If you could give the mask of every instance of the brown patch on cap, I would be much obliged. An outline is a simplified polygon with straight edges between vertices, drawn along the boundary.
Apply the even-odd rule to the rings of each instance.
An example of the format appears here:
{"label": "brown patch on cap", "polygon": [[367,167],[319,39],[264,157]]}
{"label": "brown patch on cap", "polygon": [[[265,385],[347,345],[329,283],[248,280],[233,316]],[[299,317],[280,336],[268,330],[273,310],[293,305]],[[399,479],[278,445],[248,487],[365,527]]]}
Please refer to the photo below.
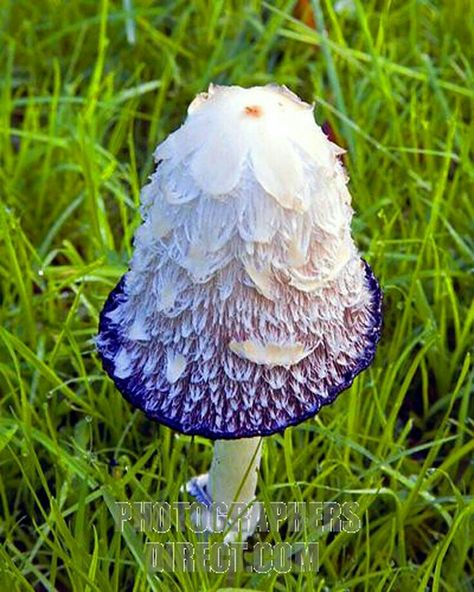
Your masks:
{"label": "brown patch on cap", "polygon": [[257,105],[254,105],[250,106],[246,106],[244,110],[246,114],[247,115],[251,117],[258,118],[262,116],[263,115],[263,111],[261,107]]}

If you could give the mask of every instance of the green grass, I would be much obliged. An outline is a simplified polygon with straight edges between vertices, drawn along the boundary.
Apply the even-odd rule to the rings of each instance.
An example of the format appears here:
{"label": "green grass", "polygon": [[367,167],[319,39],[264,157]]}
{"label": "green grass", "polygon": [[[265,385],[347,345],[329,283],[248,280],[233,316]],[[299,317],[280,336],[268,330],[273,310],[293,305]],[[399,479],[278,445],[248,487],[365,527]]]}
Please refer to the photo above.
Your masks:
{"label": "green grass", "polygon": [[[78,591],[217,590],[231,586],[257,590],[465,591],[474,590],[474,497],[472,375],[469,354],[473,341],[473,188],[474,8],[469,0],[354,1],[352,9],[336,12],[337,3],[324,0],[309,3],[317,18],[315,31],[292,15],[294,2],[182,1],[5,0],[0,7],[0,543],[0,589]],[[130,259],[132,234],[139,223],[139,190],[152,170],[152,149],[183,120],[188,101],[211,82],[242,84],[284,83],[315,105],[318,123],[328,122],[348,152],[346,159],[356,215],[353,226],[355,239],[382,283],[385,295],[385,327],[375,363],[330,407],[313,419],[266,440],[259,487],[259,499],[270,501],[357,501],[362,523],[358,533],[328,534],[314,529],[290,535],[273,530],[256,541],[320,541],[320,571],[315,574],[241,573],[229,577],[205,572],[148,574],[144,556],[145,540],[189,540],[189,533],[147,534],[115,532],[110,508],[115,500],[185,500],[178,488],[191,476],[208,469],[212,452],[211,441],[183,436],[152,423],[125,402],[101,369],[94,346],[99,310]]]}

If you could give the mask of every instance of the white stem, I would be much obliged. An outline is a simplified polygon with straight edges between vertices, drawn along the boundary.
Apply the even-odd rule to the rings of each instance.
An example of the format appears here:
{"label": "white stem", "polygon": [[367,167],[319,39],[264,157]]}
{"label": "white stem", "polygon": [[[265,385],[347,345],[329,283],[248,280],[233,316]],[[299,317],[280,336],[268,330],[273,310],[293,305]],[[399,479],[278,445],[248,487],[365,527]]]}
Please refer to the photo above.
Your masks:
{"label": "white stem", "polygon": [[259,468],[261,456],[261,437],[233,440],[217,440],[214,445],[214,454],[209,475],[208,492],[214,502],[225,502],[229,507],[232,502],[250,503],[254,499],[257,482],[257,472]]}
{"label": "white stem", "polygon": [[[201,512],[206,521],[208,532],[225,532],[224,541],[229,542],[241,537],[243,542],[254,533],[260,517],[260,508],[258,504],[254,504],[258,470],[260,465],[262,441],[262,437],[256,437],[236,440],[216,440],[214,446],[214,453],[210,472],[190,479],[186,485],[187,491],[205,507]],[[196,524],[199,522],[197,513],[193,518]]]}
{"label": "white stem", "polygon": [[225,540],[235,540],[240,530],[243,541],[253,534],[259,518],[259,509],[257,505],[251,505],[255,498],[259,466],[260,466],[262,442],[260,437],[235,440],[216,440],[214,447],[214,454],[209,475],[207,490],[214,503],[224,502],[226,506],[227,520],[232,526],[232,530],[226,535]]}

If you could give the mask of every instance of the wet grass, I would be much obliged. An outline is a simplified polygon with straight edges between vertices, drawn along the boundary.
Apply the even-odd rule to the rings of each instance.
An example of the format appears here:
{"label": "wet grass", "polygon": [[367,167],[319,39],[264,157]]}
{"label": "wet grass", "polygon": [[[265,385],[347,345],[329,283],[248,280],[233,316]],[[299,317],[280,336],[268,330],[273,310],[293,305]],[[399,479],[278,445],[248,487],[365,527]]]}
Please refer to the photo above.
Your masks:
{"label": "wet grass", "polygon": [[[472,272],[474,263],[473,222],[473,7],[469,1],[344,2],[314,1],[307,4],[315,19],[294,10],[295,2],[113,1],[5,1],[0,7],[0,508],[0,590],[217,590],[231,586],[257,590],[473,590],[474,584],[473,522],[474,500],[472,369],[470,362],[474,317]],[[329,533],[308,526],[299,534],[273,528],[250,542],[320,542],[319,573],[240,573],[231,576],[201,571],[155,574],[146,570],[145,541],[193,540],[191,533],[115,532],[111,510],[115,500],[168,501],[187,499],[178,490],[189,477],[207,469],[213,451],[208,440],[181,436],[148,421],[125,402],[102,371],[93,344],[101,305],[127,265],[138,217],[139,190],[152,169],[152,149],[182,121],[188,101],[212,81],[245,85],[280,82],[316,104],[316,116],[348,151],[346,158],[356,215],[353,227],[357,243],[382,283],[385,295],[385,326],[376,361],[337,402],[314,419],[266,440],[259,487],[259,498],[268,501],[357,501],[361,528],[355,533]]]}

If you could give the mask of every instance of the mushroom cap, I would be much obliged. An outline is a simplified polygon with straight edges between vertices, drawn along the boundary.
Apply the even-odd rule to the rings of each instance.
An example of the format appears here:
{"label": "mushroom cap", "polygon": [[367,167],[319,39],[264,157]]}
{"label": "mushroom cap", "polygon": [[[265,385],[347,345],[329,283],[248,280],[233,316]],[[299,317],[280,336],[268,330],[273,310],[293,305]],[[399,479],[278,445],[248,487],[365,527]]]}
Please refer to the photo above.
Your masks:
{"label": "mushroom cap", "polygon": [[130,268],[110,295],[101,314],[97,344],[104,368],[126,398],[153,419],[186,434],[199,434],[214,439],[229,439],[273,434],[313,416],[353,382],[354,377],[372,362],[380,335],[382,319],[382,293],[369,265],[360,258],[350,233],[352,214],[346,176],[337,156],[342,151],[329,141],[314,120],[313,109],[284,87],[270,86],[248,88],[211,86],[208,92],[198,95],[189,107],[186,122],[158,146],[154,156],[159,165],[141,194],[143,223],[136,232]]}

